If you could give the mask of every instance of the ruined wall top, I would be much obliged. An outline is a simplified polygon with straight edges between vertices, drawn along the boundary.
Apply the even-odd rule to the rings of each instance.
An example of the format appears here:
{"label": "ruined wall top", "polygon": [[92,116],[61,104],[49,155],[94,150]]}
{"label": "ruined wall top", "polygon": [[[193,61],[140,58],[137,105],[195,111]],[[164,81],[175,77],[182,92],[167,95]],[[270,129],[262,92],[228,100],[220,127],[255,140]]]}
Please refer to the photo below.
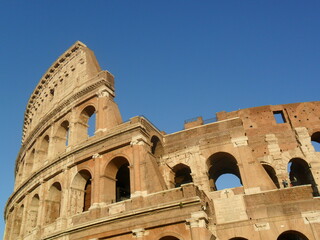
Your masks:
{"label": "ruined wall top", "polygon": [[110,89],[113,89],[114,85],[113,75],[106,71],[102,71],[92,51],[84,44],[79,41],[77,41],[55,61],[42,77],[29,99],[24,116],[22,143],[24,143],[26,139],[46,116],[70,98],[75,98],[74,95],[103,78]]}

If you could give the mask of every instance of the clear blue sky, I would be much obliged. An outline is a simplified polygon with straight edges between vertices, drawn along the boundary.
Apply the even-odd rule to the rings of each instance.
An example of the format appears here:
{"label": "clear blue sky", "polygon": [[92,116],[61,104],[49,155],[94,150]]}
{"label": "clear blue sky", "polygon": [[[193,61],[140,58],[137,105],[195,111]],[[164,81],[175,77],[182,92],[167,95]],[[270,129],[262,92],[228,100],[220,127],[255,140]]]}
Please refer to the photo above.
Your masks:
{"label": "clear blue sky", "polygon": [[[13,189],[14,173],[14,163],[20,146],[23,115],[29,97],[41,77],[53,62],[78,39],[94,51],[102,68],[115,74],[117,99],[124,121],[136,115],[145,115],[160,129],[170,133],[182,129],[184,120],[201,115],[205,118],[210,118],[220,111],[231,111],[255,106],[319,100],[320,52],[320,2],[311,0],[307,1],[282,0],[254,1],[199,1],[179,0],[144,1],[134,0],[56,1],[29,1],[1,0],[0,5],[0,33],[1,127],[2,138],[1,142],[0,207],[2,212],[6,201]],[[0,236],[3,231],[3,214],[1,214],[0,227]]]}

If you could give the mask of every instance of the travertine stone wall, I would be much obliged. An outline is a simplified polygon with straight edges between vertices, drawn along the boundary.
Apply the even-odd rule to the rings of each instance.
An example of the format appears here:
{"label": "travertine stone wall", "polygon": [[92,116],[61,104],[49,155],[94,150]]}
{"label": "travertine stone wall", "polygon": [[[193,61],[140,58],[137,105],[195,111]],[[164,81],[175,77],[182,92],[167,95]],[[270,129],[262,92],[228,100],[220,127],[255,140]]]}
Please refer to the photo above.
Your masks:
{"label": "travertine stone wall", "polygon": [[[242,109],[237,111],[217,113],[217,121],[208,122],[199,117],[186,122],[184,130],[169,134],[160,131],[144,117],[137,116],[124,123],[117,105],[114,101],[114,78],[111,73],[101,70],[93,52],[80,42],[76,42],[48,69],[30,97],[25,114],[22,145],[16,161],[16,175],[14,191],[8,200],[4,213],[6,222],[5,239],[115,239],[174,240],[283,239],[292,238],[304,240],[320,238],[320,211],[318,186],[320,182],[320,152],[312,143],[320,143],[320,102],[300,103]],[[221,189],[217,181],[228,174],[233,175],[241,184]]]}

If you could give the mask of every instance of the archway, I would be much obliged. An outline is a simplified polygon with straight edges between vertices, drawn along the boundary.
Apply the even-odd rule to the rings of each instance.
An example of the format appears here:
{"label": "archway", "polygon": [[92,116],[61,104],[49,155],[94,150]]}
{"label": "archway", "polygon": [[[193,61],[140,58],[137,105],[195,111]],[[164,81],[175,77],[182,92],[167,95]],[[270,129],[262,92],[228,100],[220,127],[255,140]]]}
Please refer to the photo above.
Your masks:
{"label": "archway", "polygon": [[194,182],[193,181],[191,174],[191,170],[190,167],[184,164],[180,163],[173,167],[173,171],[175,175],[174,180],[175,187],[179,187],[183,184]]}
{"label": "archway", "polygon": [[84,190],[84,196],[83,207],[83,211],[88,211],[91,205],[92,193],[92,185],[91,178],[88,178],[88,180],[86,182]]}
{"label": "archway", "polygon": [[279,235],[280,236],[276,239],[279,240],[308,240],[308,238],[306,236],[299,232],[297,231],[292,230],[284,232],[283,233]]}
{"label": "archway", "polygon": [[266,164],[262,164],[262,165],[264,169],[267,173],[270,178],[278,189],[279,187],[280,189],[280,185],[277,177],[274,168],[269,165]]}
{"label": "archway", "polygon": [[49,190],[48,197],[46,201],[45,202],[45,207],[46,219],[45,223],[48,224],[53,223],[56,219],[60,217],[61,207],[61,201],[62,193],[61,184],[58,182],[54,182],[56,183],[52,184]]}
{"label": "archway", "polygon": [[55,152],[58,154],[64,152],[69,143],[69,122],[67,121],[63,121],[58,128],[58,129],[55,136],[54,137],[54,142]]}
{"label": "archway", "polygon": [[130,182],[130,175],[129,162],[126,158],[122,157],[116,157],[110,161],[105,170],[105,175],[103,179],[104,181],[104,190],[105,188],[104,201],[110,203],[122,201],[130,198],[131,193]]}
{"label": "archway", "polygon": [[318,195],[318,191],[315,185],[316,185],[312,174],[308,163],[304,160],[300,158],[294,158],[289,161],[288,165],[288,169],[290,181],[292,186],[297,186],[311,184],[313,188],[315,196],[316,195]]}
{"label": "archway", "polygon": [[163,150],[164,152],[162,144],[160,140],[157,136],[153,136],[151,139],[151,152],[155,157],[156,159],[157,157],[157,162],[159,165],[159,159],[163,154]]}
{"label": "archway", "polygon": [[311,138],[311,142],[316,152],[320,152],[320,132],[316,132],[312,134]]}
{"label": "archway", "polygon": [[231,174],[235,176],[239,181],[238,183],[236,182],[231,182],[233,183],[227,187],[237,187],[242,185],[241,177],[239,169],[237,163],[236,159],[230,154],[225,152],[219,152],[214,154],[209,158],[207,162],[209,170],[209,176],[210,190],[213,191],[225,189],[222,187],[223,188],[218,188],[216,183],[217,183],[218,178],[223,175]]}
{"label": "archway", "polygon": [[32,174],[30,173],[36,170],[35,168],[37,164],[35,161],[35,148],[32,148],[32,150],[29,150],[27,155],[26,162],[25,174]]}
{"label": "archway", "polygon": [[87,170],[82,170],[77,173],[72,182],[71,189],[71,208],[70,210],[72,215],[80,213],[84,211],[88,211],[91,205],[92,183],[92,178],[91,173]]}
{"label": "archway", "polygon": [[32,232],[30,231],[37,226],[38,215],[39,209],[39,204],[40,200],[39,199],[39,195],[37,194],[35,195],[34,195],[31,201],[28,212],[27,221],[27,225],[26,229],[28,232]]}
{"label": "archway", "polygon": [[241,181],[240,181],[239,177],[234,174],[229,173],[225,173],[221,175],[220,175],[215,182],[216,190],[220,190],[232,188],[241,187],[242,185]]}
{"label": "archway", "polygon": [[228,240],[249,240],[247,238],[239,237],[235,237],[230,239]]}
{"label": "archway", "polygon": [[117,202],[125,200],[130,198],[130,178],[129,167],[129,163],[123,163],[117,172],[116,177],[116,200]]}
{"label": "archway", "polygon": [[166,236],[159,239],[160,240],[179,240],[179,238],[172,236]]}
{"label": "archway", "polygon": [[[46,160],[48,156],[49,146],[49,142],[50,140],[49,135],[45,135],[42,139],[40,143],[39,150],[38,148],[37,155],[38,155],[37,158],[38,163],[36,164],[43,164],[45,160]],[[42,165],[38,166],[39,167]]]}
{"label": "archway", "polygon": [[80,119],[81,125],[79,129],[79,131],[81,131],[83,135],[89,136],[89,137],[94,135],[96,128],[96,115],[95,113],[96,111],[94,107],[90,105],[90,106],[85,107],[82,111],[80,115]]}

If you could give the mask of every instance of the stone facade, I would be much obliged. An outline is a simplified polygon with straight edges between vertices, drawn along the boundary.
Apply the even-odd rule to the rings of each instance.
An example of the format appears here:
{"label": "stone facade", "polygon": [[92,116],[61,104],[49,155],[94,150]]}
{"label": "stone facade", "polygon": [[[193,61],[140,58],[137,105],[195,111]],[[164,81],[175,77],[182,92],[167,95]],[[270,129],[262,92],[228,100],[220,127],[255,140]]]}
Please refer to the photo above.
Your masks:
{"label": "stone facade", "polygon": [[[6,229],[4,240],[58,239],[62,240],[99,239],[183,240],[298,239],[320,239],[320,202],[318,186],[320,182],[320,156],[311,143],[320,141],[320,102],[311,102],[250,108],[227,113],[223,112],[217,113],[217,119],[208,123],[200,117],[186,122],[184,130],[170,134],[160,131],[144,117],[134,117],[124,123],[117,105],[114,101],[114,79],[111,73],[101,70],[92,51],[81,42],[77,42],[50,67],[33,92],[27,105],[24,120],[22,146],[16,161],[16,175],[14,191],[7,203],[5,210]],[[233,174],[239,178],[242,186],[220,190],[217,186],[217,179],[224,174]],[[89,132],[94,124],[94,134]],[[280,117],[280,122],[275,121]]]}

